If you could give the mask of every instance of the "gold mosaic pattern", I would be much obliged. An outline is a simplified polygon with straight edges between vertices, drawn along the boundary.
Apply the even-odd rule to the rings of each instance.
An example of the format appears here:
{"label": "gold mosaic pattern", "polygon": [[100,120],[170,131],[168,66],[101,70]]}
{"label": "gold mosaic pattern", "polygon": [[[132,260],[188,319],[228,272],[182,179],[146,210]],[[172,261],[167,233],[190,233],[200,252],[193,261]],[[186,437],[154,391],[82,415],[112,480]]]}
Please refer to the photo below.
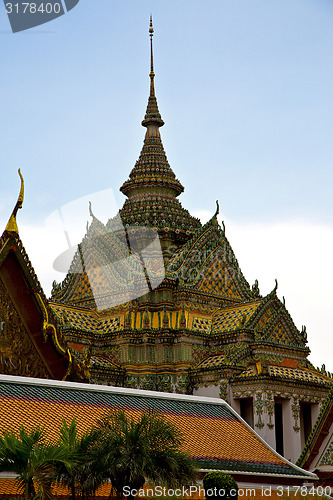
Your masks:
{"label": "gold mosaic pattern", "polygon": [[197,317],[193,317],[192,325],[192,329],[202,331],[208,333],[210,332],[211,326],[212,321],[209,319]]}
{"label": "gold mosaic pattern", "polygon": [[231,331],[235,330],[245,325],[260,305],[261,301],[256,302],[243,305],[230,307],[223,309],[217,313],[213,317],[213,331],[223,333],[221,332]]}
{"label": "gold mosaic pattern", "polygon": [[213,368],[218,367],[223,364],[225,363],[225,359],[226,359],[224,355],[215,355],[217,356],[212,356],[204,360],[199,364],[199,368]]}
{"label": "gold mosaic pattern", "polygon": [[293,344],[295,343],[291,340],[289,335],[282,323],[279,323],[275,328],[273,332],[268,337],[271,342],[278,343],[282,343],[288,345]]}
{"label": "gold mosaic pattern", "polygon": [[[234,278],[234,272],[230,272],[229,266],[224,263],[218,261],[218,257],[215,255],[210,258],[211,262],[205,269],[203,278],[198,288],[198,290],[205,293],[209,293],[235,299],[240,299],[241,295],[236,285],[236,281]],[[215,253],[217,254],[219,249]]]}
{"label": "gold mosaic pattern", "polygon": [[316,384],[320,383],[322,384],[329,385],[329,382],[326,377],[322,376],[321,374],[306,370],[302,370],[295,368],[291,368],[276,366],[269,366],[268,371],[269,371],[269,375],[298,381],[311,382]]}
{"label": "gold mosaic pattern", "polygon": [[243,372],[238,376],[241,377],[252,377],[258,374],[257,373],[255,366],[250,366]]}
{"label": "gold mosaic pattern", "polygon": [[113,316],[101,320],[95,311],[63,306],[50,302],[50,306],[60,323],[64,327],[71,327],[77,330],[88,331],[92,331],[96,333],[107,333],[117,331],[120,327],[120,316]]}
{"label": "gold mosaic pattern", "polygon": [[[264,462],[277,465],[285,465],[284,460],[275,455],[266,445],[261,442],[255,434],[226,409],[221,408],[221,416],[209,416],[209,408],[207,407],[208,415],[203,414],[203,406],[199,403],[193,404],[190,413],[185,403],[182,411],[183,404],[165,400],[156,403],[160,408],[160,412],[182,432],[185,438],[183,449],[193,457],[206,459],[257,462]],[[48,439],[56,439],[58,435],[58,430],[63,418],[69,423],[75,417],[80,434],[86,431],[114,407],[119,408],[121,397],[112,395],[91,393],[91,397],[87,398],[89,391],[69,390],[62,394],[44,387],[37,389],[37,396],[29,398],[21,386],[15,394],[11,395],[11,386],[6,390],[7,395],[1,394],[0,399],[1,408],[0,425],[2,430],[9,429],[17,432],[22,424],[27,430],[38,425],[45,427]],[[124,411],[134,417],[141,414],[143,403],[134,396],[129,396],[123,400],[125,405],[131,405]],[[178,409],[172,409],[176,404]]]}

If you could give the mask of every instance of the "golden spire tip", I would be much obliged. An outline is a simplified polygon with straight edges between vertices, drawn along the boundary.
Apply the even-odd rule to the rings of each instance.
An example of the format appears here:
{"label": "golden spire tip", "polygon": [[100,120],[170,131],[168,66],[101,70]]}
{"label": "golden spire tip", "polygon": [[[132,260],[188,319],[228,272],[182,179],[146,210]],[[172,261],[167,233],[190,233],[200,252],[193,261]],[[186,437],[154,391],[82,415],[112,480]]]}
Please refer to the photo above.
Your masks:
{"label": "golden spire tip", "polygon": [[24,182],[20,169],[18,169],[18,173],[20,177],[21,181],[21,184],[19,196],[10,218],[8,222],[6,227],[6,231],[8,231],[18,233],[18,229],[16,221],[16,215],[18,210],[22,208],[23,204],[24,194]]}
{"label": "golden spire tip", "polygon": [[154,73],[153,54],[153,40],[152,42],[154,32],[152,20],[152,15],[150,15],[150,22],[149,33],[150,39],[151,59],[151,63],[150,78],[151,82],[150,89],[150,94],[151,96],[155,96],[154,83],[154,78],[155,74]]}

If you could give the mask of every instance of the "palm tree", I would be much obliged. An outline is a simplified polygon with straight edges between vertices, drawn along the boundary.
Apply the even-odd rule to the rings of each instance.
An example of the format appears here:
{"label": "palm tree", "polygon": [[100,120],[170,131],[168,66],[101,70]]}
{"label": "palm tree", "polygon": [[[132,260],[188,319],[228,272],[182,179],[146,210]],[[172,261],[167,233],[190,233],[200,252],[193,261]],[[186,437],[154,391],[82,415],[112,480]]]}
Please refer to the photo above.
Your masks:
{"label": "palm tree", "polygon": [[60,434],[59,446],[65,453],[68,457],[70,463],[74,465],[69,467],[65,462],[58,467],[57,476],[58,481],[67,486],[71,493],[72,500],[76,500],[79,493],[82,499],[90,493],[94,493],[97,488],[102,482],[94,468],[95,464],[91,461],[91,451],[98,442],[100,431],[94,428],[79,437],[75,419],[73,419],[68,427],[66,420],[63,420],[62,424],[59,430]]}
{"label": "palm tree", "polygon": [[24,495],[25,500],[36,498],[43,500],[51,499],[51,488],[56,476],[56,468],[60,463],[65,464],[69,469],[71,465],[65,453],[58,447],[45,442],[44,430],[38,427],[28,432],[21,426],[18,437],[14,432],[5,431],[0,439],[0,471],[8,471],[17,473],[17,482]]}
{"label": "palm tree", "polygon": [[180,484],[186,485],[196,480],[196,472],[194,464],[186,453],[182,452],[180,448],[184,440],[180,431],[171,423],[166,420],[163,416],[151,411],[142,413],[138,419],[126,416],[124,411],[119,410],[112,413],[98,422],[97,428],[101,431],[100,443],[95,449],[95,461],[99,464],[100,476],[104,474],[104,480],[110,480],[118,498],[123,498],[125,486],[138,490],[149,480],[155,484],[173,487]]}

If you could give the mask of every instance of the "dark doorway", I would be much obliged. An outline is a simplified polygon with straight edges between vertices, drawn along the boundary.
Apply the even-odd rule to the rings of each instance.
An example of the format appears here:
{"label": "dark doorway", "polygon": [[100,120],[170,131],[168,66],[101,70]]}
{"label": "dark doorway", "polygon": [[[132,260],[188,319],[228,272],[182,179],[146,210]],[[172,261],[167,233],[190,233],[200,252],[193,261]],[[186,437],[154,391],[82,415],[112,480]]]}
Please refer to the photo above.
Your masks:
{"label": "dark doorway", "polygon": [[240,399],[240,414],[243,419],[253,428],[253,399],[251,398]]}
{"label": "dark doorway", "polygon": [[302,439],[302,445],[304,446],[311,432],[312,427],[311,414],[311,404],[309,403],[300,403],[300,417],[301,431],[303,434],[302,438],[304,439],[304,443]]}
{"label": "dark doorway", "polygon": [[283,440],[283,404],[276,401],[275,406],[275,430],[276,446],[276,450],[279,454],[283,455],[284,453]]}

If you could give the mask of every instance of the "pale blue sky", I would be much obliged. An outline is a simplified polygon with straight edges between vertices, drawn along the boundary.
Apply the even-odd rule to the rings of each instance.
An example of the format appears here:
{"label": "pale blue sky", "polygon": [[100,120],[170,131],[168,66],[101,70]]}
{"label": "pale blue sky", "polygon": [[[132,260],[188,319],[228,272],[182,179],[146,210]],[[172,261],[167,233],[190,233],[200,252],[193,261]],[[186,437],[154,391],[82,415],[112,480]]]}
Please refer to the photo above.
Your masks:
{"label": "pale blue sky", "polygon": [[[155,33],[154,39],[156,90],[160,111],[165,123],[161,133],[170,164],[186,190],[179,200],[192,212],[215,211],[215,200],[219,198],[222,216],[239,227],[255,225],[264,228],[297,222],[331,230],[333,226],[332,168],[333,154],[333,5],[331,0],[157,0],[81,0],[72,11],[52,22],[25,32],[12,34],[4,7],[0,5],[1,111],[0,186],[0,221],[4,226],[16,201],[19,185],[17,169],[21,167],[26,187],[24,207],[18,215],[19,228],[32,223],[41,225],[50,213],[62,205],[93,192],[111,187],[120,207],[124,198],[118,191],[139,155],[145,131],[140,124],[145,112],[149,88],[149,14],[153,14]],[[297,240],[300,256],[311,245],[305,264],[313,269],[322,258],[322,241],[313,242],[314,232],[311,241]],[[322,283],[328,280],[332,269],[328,260],[325,270],[320,270]],[[312,289],[320,285],[309,278],[305,285]],[[265,251],[274,255],[274,239]],[[245,275],[253,270],[244,269],[241,257],[235,250]],[[312,328],[320,330],[324,327],[315,321]],[[314,291],[318,295],[326,293],[328,289]]]}
{"label": "pale blue sky", "polygon": [[[1,109],[1,192],[17,194],[17,167],[22,169],[26,183],[25,208],[19,218],[43,217],[58,204],[106,187],[112,187],[116,192],[127,176],[139,154],[144,133],[140,123],[144,115],[148,92],[149,46],[147,28],[150,11],[154,15],[155,37],[156,90],[161,113],[166,123],[162,130],[162,136],[171,165],[187,189],[181,200],[190,209],[213,209],[215,199],[219,198],[224,214],[238,220],[268,220],[299,216],[333,223],[332,197],[333,61],[333,3],[329,0],[210,0],[206,1],[82,0],[71,12],[52,22],[30,31],[12,34],[2,5],[0,12],[0,41],[2,102]],[[12,203],[4,207],[2,200],[0,216],[6,217]]]}

